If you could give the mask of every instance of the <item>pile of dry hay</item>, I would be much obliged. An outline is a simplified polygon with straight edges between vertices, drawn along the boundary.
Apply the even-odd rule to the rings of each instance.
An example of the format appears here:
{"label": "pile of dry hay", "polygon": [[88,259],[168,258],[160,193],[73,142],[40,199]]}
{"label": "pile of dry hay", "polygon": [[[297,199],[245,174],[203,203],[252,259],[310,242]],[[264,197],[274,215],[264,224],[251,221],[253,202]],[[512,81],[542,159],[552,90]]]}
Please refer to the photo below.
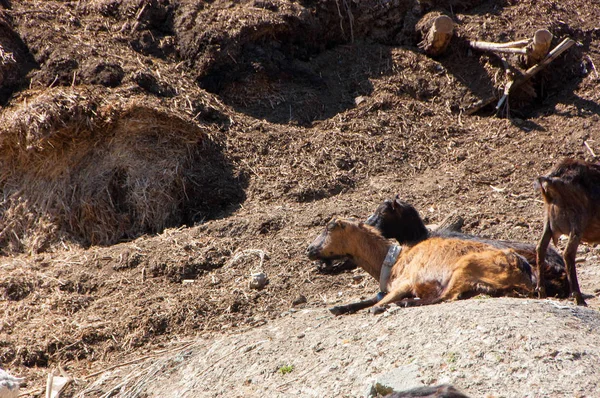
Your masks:
{"label": "pile of dry hay", "polygon": [[42,91],[29,91],[1,114],[0,125],[0,253],[45,251],[58,242],[73,241],[82,244],[112,244],[124,238],[130,238],[208,216],[242,198],[241,188],[237,187],[229,165],[205,127],[195,124],[189,116],[169,110],[159,100],[128,93],[124,95],[96,87],[46,89]]}

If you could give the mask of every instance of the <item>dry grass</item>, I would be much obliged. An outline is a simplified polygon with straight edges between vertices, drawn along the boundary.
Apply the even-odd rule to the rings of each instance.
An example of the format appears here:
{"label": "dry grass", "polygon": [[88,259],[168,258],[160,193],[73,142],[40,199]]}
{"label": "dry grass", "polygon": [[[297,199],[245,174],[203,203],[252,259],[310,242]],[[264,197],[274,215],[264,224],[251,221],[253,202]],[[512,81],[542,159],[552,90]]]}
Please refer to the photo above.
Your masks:
{"label": "dry grass", "polygon": [[76,89],[56,88],[30,94],[14,107],[5,111],[0,120],[0,184],[3,188],[2,217],[0,223],[0,247],[8,252],[23,251],[37,252],[67,235],[82,244],[109,244],[147,232],[156,232],[183,220],[182,206],[186,199],[186,172],[197,159],[198,148],[202,148],[207,136],[202,128],[173,111],[159,110],[158,104],[146,98],[136,97],[125,98],[115,94],[110,95],[102,89]]}

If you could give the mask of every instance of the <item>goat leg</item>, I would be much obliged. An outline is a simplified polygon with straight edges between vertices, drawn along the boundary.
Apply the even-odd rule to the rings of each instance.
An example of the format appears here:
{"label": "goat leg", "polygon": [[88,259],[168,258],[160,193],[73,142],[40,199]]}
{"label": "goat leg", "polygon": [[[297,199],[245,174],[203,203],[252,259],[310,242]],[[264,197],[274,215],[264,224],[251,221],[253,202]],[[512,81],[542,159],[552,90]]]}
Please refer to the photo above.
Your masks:
{"label": "goat leg", "polygon": [[427,300],[416,298],[412,299],[408,299],[399,303],[399,305],[406,308],[411,307],[415,307],[427,305],[437,304],[442,301],[440,298],[435,298]]}
{"label": "goat leg", "polygon": [[341,315],[349,313],[353,313],[360,310],[371,307],[378,303],[380,299],[378,295],[373,298],[341,306],[336,306],[329,309],[330,312],[335,315]]}
{"label": "goat leg", "polygon": [[541,238],[536,248],[536,259],[537,281],[536,289],[539,298],[545,298],[546,296],[544,276],[545,259],[548,246],[552,237],[552,232],[548,218],[546,216],[543,233]]}
{"label": "goat leg", "polygon": [[580,239],[579,234],[574,231],[571,231],[566,248],[563,254],[565,260],[568,280],[570,286],[571,294],[575,299],[577,305],[587,306],[587,305],[581,294],[576,271],[576,254]]}
{"label": "goat leg", "polygon": [[[428,305],[436,304],[442,301],[439,297],[427,300],[416,298],[409,298],[396,303],[398,306],[406,308],[413,307]],[[372,314],[377,315],[384,312],[388,309],[389,305],[378,305],[371,308],[370,311]]]}
{"label": "goat leg", "polygon": [[388,293],[379,301],[378,305],[373,307],[370,312],[374,314],[379,314],[384,312],[387,308],[388,304],[394,303],[399,301],[405,298],[413,296],[412,291],[412,286],[409,282],[405,281],[398,285],[395,289]]}
{"label": "goat leg", "polygon": [[374,306],[368,311],[374,315],[378,315],[385,312],[386,311],[388,307],[387,305],[381,306],[377,305],[379,306]]}

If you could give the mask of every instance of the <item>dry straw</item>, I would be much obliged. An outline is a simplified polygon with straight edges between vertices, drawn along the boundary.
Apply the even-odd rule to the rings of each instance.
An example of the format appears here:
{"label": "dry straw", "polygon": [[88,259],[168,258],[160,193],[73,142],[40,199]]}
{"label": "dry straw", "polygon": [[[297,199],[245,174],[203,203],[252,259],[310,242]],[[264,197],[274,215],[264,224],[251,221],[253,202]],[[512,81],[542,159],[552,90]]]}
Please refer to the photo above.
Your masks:
{"label": "dry straw", "polygon": [[[30,92],[15,106],[4,111],[0,119],[0,252],[39,251],[66,238],[85,244],[112,244],[124,238],[134,237],[147,232],[155,232],[182,222],[184,204],[190,199],[186,195],[186,185],[194,179],[193,172],[201,173],[199,153],[206,150],[208,137],[204,129],[176,112],[163,110],[157,100],[131,95],[127,98],[101,88],[57,88],[38,92]],[[195,187],[195,193],[203,191]]]}

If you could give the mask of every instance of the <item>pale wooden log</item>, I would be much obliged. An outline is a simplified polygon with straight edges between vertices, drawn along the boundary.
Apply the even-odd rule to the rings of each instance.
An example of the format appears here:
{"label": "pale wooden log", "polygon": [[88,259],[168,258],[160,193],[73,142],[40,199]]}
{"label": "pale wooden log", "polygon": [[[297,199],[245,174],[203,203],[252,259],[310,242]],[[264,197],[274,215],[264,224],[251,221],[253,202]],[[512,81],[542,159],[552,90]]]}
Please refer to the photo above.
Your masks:
{"label": "pale wooden log", "polygon": [[[438,56],[445,52],[452,38],[454,30],[454,23],[451,18],[445,15],[440,15],[431,21],[431,25],[429,28],[428,32],[418,46],[427,54],[431,56]],[[427,21],[424,25],[428,25]]]}
{"label": "pale wooden log", "polygon": [[531,43],[531,39],[525,39],[517,41],[502,43],[489,42],[481,41],[470,41],[469,44],[474,48],[485,50],[490,50],[501,48],[521,48],[526,46]]}
{"label": "pale wooden log", "polygon": [[548,54],[553,36],[547,29],[542,29],[535,32],[533,40],[526,48],[527,52],[526,63],[530,67],[540,62]]}
{"label": "pale wooden log", "polygon": [[526,49],[522,47],[526,45],[531,42],[529,40],[521,40],[521,41],[506,43],[497,43],[481,41],[470,41],[469,43],[470,47],[478,50],[487,51],[491,51],[503,53],[509,53],[526,54]]}

